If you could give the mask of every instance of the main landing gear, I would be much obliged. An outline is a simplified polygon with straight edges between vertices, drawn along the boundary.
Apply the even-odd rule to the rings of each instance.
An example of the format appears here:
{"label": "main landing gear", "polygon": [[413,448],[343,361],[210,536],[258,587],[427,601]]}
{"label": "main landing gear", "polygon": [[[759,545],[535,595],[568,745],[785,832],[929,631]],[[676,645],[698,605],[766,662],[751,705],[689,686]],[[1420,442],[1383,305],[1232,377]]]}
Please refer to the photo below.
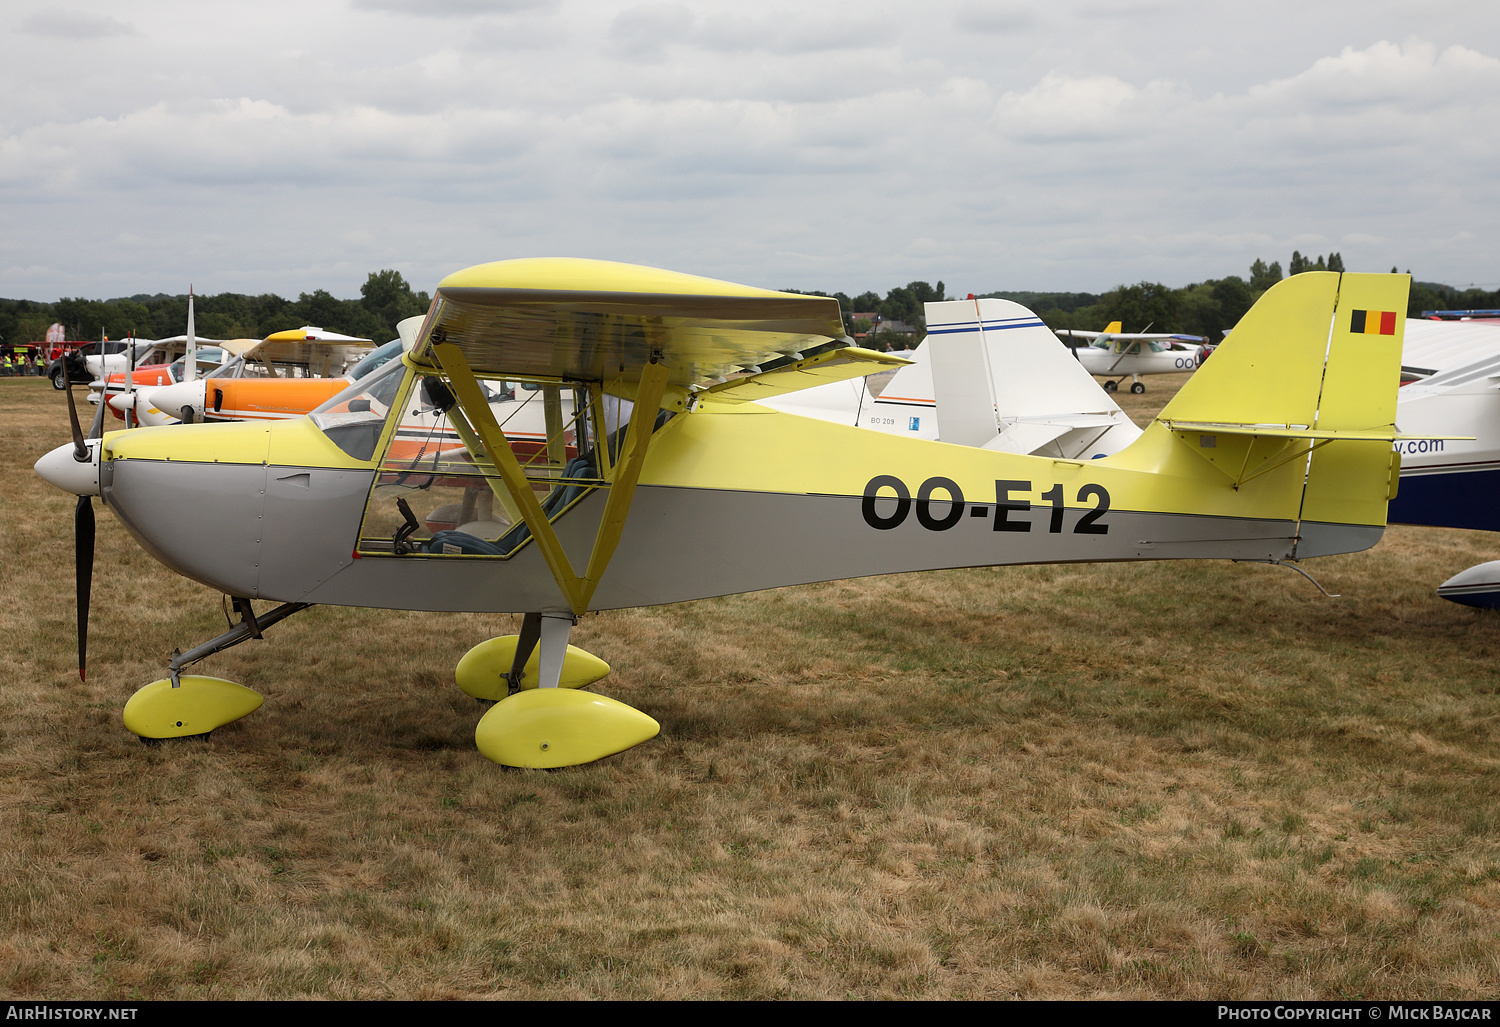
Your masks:
{"label": "main landing gear", "polygon": [[219,636],[184,653],[175,652],[168,666],[169,676],[140,688],[126,704],[123,714],[125,727],[146,741],[191,737],[206,737],[214,730],[254,712],[263,703],[263,697],[252,689],[220,678],[181,674],[184,667],[252,638],[261,639],[263,630],[313,604],[287,603],[259,616],[255,615],[248,599],[234,596],[234,603],[241,616],[241,621]]}
{"label": "main landing gear", "polygon": [[[1142,394],[1146,391],[1144,384],[1140,381],[1138,376],[1131,376],[1133,380],[1129,391],[1134,394]],[[1112,393],[1117,391],[1119,384],[1124,378],[1116,380],[1108,380],[1104,383],[1103,387],[1106,392]]]}
{"label": "main landing gear", "polygon": [[569,612],[529,613],[524,617],[520,634],[495,638],[475,646],[459,662],[455,675],[461,690],[479,699],[496,702],[479,722],[475,732],[476,745],[484,756],[501,765],[530,768],[555,768],[591,762],[628,749],[655,736],[661,728],[654,719],[628,705],[601,695],[577,691],[610,673],[607,663],[567,643],[576,618]]}
{"label": "main landing gear", "polygon": [[[645,713],[605,696],[579,691],[610,673],[609,664],[567,642],[576,618],[566,611],[526,614],[520,634],[491,639],[474,647],[458,662],[456,680],[463,692],[493,704],[475,729],[476,745],[484,756],[501,765],[529,768],[555,768],[591,762],[622,751],[656,736],[661,726]],[[233,601],[242,619],[225,633],[185,653],[174,652],[166,677],[140,688],[127,703],[123,712],[126,727],[145,741],[206,737],[213,731],[260,708],[264,698],[252,689],[224,679],[181,673],[187,666],[260,635],[264,630],[313,604],[287,603],[257,617],[247,599],[236,597]]]}

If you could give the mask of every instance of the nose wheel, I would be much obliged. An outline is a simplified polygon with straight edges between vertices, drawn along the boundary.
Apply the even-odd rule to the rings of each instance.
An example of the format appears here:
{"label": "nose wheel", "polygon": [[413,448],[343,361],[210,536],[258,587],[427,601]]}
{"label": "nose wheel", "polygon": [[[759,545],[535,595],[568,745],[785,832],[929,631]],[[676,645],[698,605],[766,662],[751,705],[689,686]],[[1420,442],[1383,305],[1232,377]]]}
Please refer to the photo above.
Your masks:
{"label": "nose wheel", "polygon": [[255,615],[248,599],[235,596],[234,601],[242,620],[225,633],[185,653],[175,652],[168,666],[169,675],[140,688],[126,704],[123,713],[124,725],[145,742],[157,742],[168,739],[202,737],[253,712],[263,704],[263,697],[252,689],[221,678],[181,674],[182,668],[252,638],[261,638],[263,630],[311,605],[306,603],[287,603],[259,616]]}

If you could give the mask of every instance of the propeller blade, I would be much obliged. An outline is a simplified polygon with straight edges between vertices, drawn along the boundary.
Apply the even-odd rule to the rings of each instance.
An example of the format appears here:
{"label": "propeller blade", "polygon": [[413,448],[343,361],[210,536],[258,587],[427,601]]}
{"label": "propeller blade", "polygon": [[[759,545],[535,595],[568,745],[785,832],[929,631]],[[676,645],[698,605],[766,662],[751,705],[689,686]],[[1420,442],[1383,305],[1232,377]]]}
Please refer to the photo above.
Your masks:
{"label": "propeller blade", "polygon": [[80,681],[85,680],[87,635],[96,529],[94,512],[90,496],[80,496],[75,512],[75,560],[76,568],[78,647]]}
{"label": "propeller blade", "polygon": [[69,408],[71,429],[75,448],[75,457],[81,462],[88,461],[90,457],[81,428],[73,395],[72,383],[69,382],[66,391],[67,400]]}
{"label": "propeller blade", "polygon": [[103,425],[105,414],[105,395],[101,392],[100,398],[91,427],[87,436],[88,439],[93,439],[101,437],[103,433]]}

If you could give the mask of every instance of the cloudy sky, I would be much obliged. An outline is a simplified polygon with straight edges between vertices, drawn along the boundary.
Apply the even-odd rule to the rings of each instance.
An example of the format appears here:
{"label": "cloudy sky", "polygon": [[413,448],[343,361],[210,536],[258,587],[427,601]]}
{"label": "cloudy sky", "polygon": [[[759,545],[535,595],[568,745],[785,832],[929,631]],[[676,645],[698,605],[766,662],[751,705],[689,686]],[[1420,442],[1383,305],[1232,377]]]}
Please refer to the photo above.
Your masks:
{"label": "cloudy sky", "polygon": [[914,279],[944,280],[951,294],[1006,289],[1100,290],[1144,278],[1177,284],[1246,271],[1251,260],[1340,251],[1351,270],[1412,269],[1420,279],[1500,287],[1495,242],[1500,206],[1500,5],[1490,0],[1235,0],[952,0],[777,3],[568,0],[217,0],[213,5],[144,0],[11,0],[0,15],[0,296],[42,299],[186,290],[356,295],[368,271],[394,266],[420,289],[471,263],[522,256],[573,255],[637,262],[765,286],[882,291]]}

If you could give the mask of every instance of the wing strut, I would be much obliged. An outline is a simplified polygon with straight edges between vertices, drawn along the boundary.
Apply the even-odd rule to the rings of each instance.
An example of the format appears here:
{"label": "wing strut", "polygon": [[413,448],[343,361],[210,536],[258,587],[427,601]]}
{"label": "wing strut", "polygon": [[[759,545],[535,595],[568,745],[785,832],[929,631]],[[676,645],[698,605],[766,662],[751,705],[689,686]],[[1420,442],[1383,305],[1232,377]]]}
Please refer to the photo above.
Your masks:
{"label": "wing strut", "polygon": [[500,475],[574,615],[584,614],[620,540],[670,373],[655,355],[643,368],[634,406],[587,568],[582,576],[576,573],[494,415],[461,349],[456,344],[433,342],[431,350],[452,385],[455,398]]}

